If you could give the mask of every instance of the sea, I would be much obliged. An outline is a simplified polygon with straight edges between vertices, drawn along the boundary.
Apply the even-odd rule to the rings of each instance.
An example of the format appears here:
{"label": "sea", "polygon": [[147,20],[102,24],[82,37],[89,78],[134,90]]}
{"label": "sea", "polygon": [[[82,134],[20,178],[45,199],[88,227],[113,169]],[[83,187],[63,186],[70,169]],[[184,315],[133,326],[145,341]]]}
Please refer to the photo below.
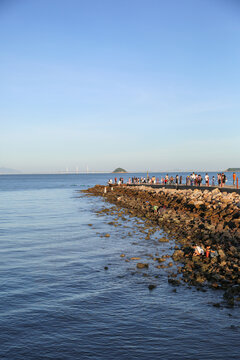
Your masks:
{"label": "sea", "polygon": [[[174,246],[174,239],[170,239],[169,243],[160,243],[155,239],[159,236],[169,236],[160,229],[147,239],[143,233],[144,221],[127,215],[116,219],[115,205],[109,204],[102,198],[87,196],[79,191],[98,184],[106,184],[113,174],[60,174],[56,175],[0,175],[0,359],[15,360],[62,359],[66,360],[87,359],[105,360],[138,359],[190,360],[231,359],[240,359],[239,345],[240,331],[240,314],[239,307],[229,307],[222,305],[222,292],[217,290],[200,291],[187,285],[175,287],[168,283],[168,269],[157,269],[152,265],[146,270],[137,270],[135,261],[129,257],[140,257],[142,261],[146,261],[151,253],[170,254]],[[124,181],[133,176],[146,176],[146,174],[123,174]],[[150,283],[157,287],[149,291]],[[101,210],[112,208],[110,213]],[[162,174],[153,174],[161,178]]]}

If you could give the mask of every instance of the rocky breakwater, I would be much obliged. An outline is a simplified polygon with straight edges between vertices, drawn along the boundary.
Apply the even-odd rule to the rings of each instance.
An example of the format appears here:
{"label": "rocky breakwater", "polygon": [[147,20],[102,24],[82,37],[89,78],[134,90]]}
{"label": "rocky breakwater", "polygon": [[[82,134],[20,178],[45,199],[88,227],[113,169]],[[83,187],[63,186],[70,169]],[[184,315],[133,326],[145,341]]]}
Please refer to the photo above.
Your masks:
{"label": "rocky breakwater", "polygon": [[[229,305],[235,305],[240,299],[240,196],[236,193],[221,192],[217,189],[212,191],[195,189],[181,190],[160,188],[156,189],[146,186],[116,186],[106,187],[98,185],[93,188],[86,190],[86,193],[96,196],[103,196],[108,201],[128,209],[132,215],[150,220],[154,223],[158,223],[161,228],[176,239],[176,245],[172,257],[176,264],[176,270],[170,274],[169,282],[175,285],[182,283],[187,283],[201,289],[208,287],[224,290],[224,298]],[[204,255],[194,255],[194,248],[197,244],[205,251]],[[210,247],[210,255],[206,257],[206,252]]]}

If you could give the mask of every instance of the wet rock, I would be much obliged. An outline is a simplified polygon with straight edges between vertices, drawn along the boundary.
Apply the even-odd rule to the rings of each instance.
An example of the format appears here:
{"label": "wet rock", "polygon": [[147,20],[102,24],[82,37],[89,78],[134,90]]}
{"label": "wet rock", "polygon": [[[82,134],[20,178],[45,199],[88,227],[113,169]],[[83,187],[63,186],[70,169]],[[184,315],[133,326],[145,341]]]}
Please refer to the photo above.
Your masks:
{"label": "wet rock", "polygon": [[181,261],[184,257],[184,252],[181,250],[175,250],[172,256],[173,260],[176,261]]}
{"label": "wet rock", "polygon": [[169,283],[175,286],[179,286],[181,282],[179,281],[181,280],[169,278],[168,280],[168,284]]}
{"label": "wet rock", "polygon": [[203,278],[203,276],[199,274],[196,278],[196,282],[201,284],[205,282],[206,280],[204,276]]}
{"label": "wet rock", "polygon": [[211,287],[214,289],[219,289],[219,284],[215,282],[211,284]]}
{"label": "wet rock", "polygon": [[151,283],[148,287],[148,288],[150,291],[156,288],[156,285],[152,284]]}
{"label": "wet rock", "polygon": [[149,266],[149,264],[145,263],[137,263],[137,268],[139,269],[148,268]]}
{"label": "wet rock", "polygon": [[166,269],[168,267],[165,265],[157,265],[156,268],[161,269]]}
{"label": "wet rock", "polygon": [[161,237],[163,238],[158,239],[158,242],[169,242],[169,239],[165,237]]}

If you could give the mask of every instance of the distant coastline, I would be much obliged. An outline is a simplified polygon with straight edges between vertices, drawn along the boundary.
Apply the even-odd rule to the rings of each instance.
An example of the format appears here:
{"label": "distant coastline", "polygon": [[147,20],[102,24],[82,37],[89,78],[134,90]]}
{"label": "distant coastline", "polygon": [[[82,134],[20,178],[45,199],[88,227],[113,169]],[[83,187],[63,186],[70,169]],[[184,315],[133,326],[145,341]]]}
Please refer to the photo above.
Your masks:
{"label": "distant coastline", "polygon": [[9,174],[20,174],[22,173],[18,170],[10,168],[2,167],[0,167],[0,175]]}
{"label": "distant coastline", "polygon": [[240,172],[240,168],[227,168],[229,169],[225,170],[227,172]]}

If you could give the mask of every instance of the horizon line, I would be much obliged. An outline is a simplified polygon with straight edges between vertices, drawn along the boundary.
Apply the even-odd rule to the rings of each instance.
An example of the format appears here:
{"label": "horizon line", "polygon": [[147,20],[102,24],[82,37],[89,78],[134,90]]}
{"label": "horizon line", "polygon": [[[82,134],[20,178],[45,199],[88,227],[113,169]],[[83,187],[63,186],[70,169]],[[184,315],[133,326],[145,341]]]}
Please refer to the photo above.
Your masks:
{"label": "horizon line", "polygon": [[[70,175],[87,174],[85,175],[92,174],[133,174],[154,173],[180,173],[205,172],[229,172],[227,171],[229,170],[208,170],[204,169],[206,170],[199,170],[195,171],[189,170],[162,170],[156,171],[152,170],[138,171],[131,171],[115,173],[112,171],[87,171],[89,172],[83,171],[77,171],[79,172],[74,171],[70,171],[66,172],[67,171],[47,172],[11,172],[1,173],[0,171],[0,175]],[[229,171],[230,172],[235,172],[233,171]],[[236,172],[238,172],[237,169]]]}

